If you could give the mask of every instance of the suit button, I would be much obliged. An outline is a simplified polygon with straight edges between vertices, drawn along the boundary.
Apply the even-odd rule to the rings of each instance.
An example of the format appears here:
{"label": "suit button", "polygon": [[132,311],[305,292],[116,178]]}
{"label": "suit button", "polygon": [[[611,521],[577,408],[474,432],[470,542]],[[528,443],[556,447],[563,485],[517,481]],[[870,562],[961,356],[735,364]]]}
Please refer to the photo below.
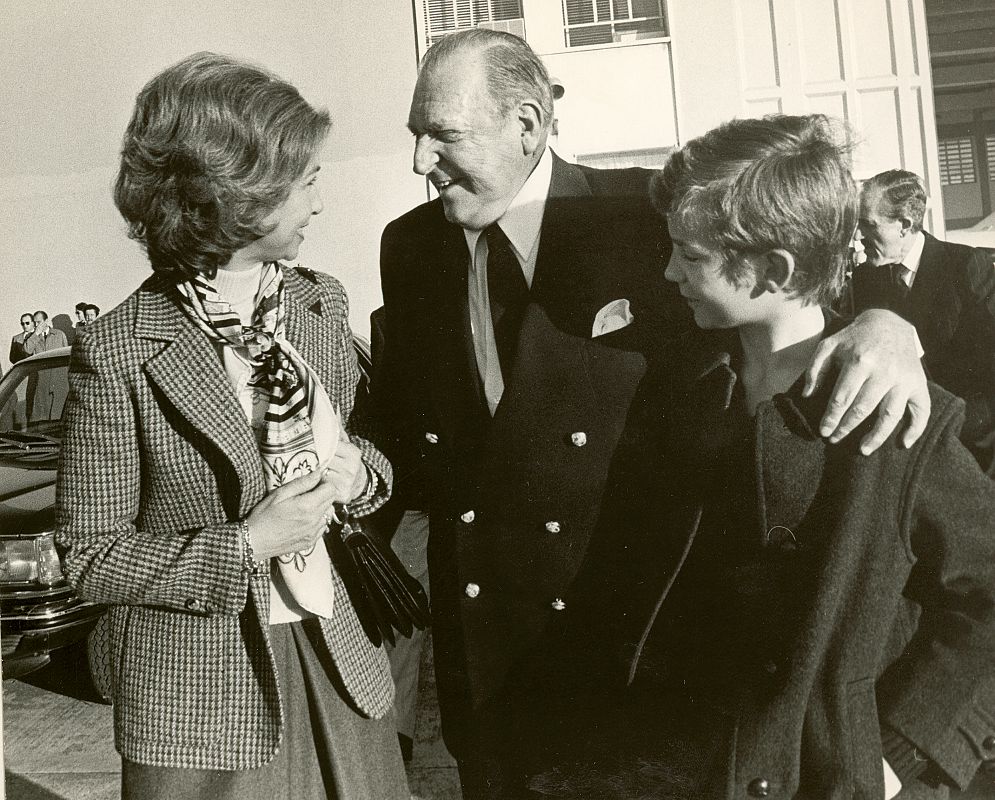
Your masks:
{"label": "suit button", "polygon": [[426,432],[425,437],[426,441],[431,444],[438,444],[439,438],[437,434],[430,432]]}
{"label": "suit button", "polygon": [[547,532],[555,534],[561,532],[561,524],[557,521],[550,521],[545,524],[545,528]]}
{"label": "suit button", "polygon": [[460,518],[463,523],[469,524],[473,522],[475,518],[475,513],[473,510],[469,510],[461,514]]}
{"label": "suit button", "polygon": [[564,601],[560,598],[556,598],[551,604],[552,609],[555,611],[561,611],[565,609],[566,605]]}
{"label": "suit button", "polygon": [[747,785],[748,792],[751,797],[760,798],[768,797],[770,793],[770,784],[765,778],[755,778]]}
{"label": "suit button", "polygon": [[480,588],[478,584],[470,582],[465,587],[464,592],[467,597],[471,599],[478,597],[480,593]]}
{"label": "suit button", "polygon": [[778,670],[778,666],[776,662],[771,660],[764,663],[764,668],[765,672],[771,675],[776,674]]}
{"label": "suit button", "polygon": [[200,601],[194,598],[190,598],[185,601],[185,608],[190,611],[201,611],[202,607]]}
{"label": "suit button", "polygon": [[587,437],[586,433],[581,431],[572,433],[570,437],[572,444],[577,447],[582,447],[586,445],[587,441]]}
{"label": "suit button", "polygon": [[995,735],[990,735],[985,737],[982,743],[983,748],[990,751],[995,750]]}

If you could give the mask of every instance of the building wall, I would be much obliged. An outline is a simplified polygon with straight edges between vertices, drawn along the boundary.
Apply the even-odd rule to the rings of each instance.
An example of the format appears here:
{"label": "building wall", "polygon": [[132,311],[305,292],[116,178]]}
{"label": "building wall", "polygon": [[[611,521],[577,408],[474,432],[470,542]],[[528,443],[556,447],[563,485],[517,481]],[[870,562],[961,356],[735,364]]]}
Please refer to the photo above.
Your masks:
{"label": "building wall", "polygon": [[214,50],[253,59],[295,83],[310,102],[329,108],[334,124],[320,179],[326,211],[312,223],[299,260],[340,277],[351,295],[354,327],[368,331],[368,314],[380,301],[377,259],[380,232],[387,221],[425,199],[425,182],[411,172],[411,142],[405,124],[417,64],[411,5],[399,0],[368,0],[360,6],[340,0],[300,0],[291,6],[266,0],[140,0],[5,0],[0,36],[0,153],[0,262],[6,279],[0,305],[0,334],[14,335],[20,312],[37,309],[69,314],[80,299],[95,303],[106,310],[122,300],[151,270],[137,245],[126,238],[124,225],[110,198],[120,143],[137,91],[157,71],[193,51]]}

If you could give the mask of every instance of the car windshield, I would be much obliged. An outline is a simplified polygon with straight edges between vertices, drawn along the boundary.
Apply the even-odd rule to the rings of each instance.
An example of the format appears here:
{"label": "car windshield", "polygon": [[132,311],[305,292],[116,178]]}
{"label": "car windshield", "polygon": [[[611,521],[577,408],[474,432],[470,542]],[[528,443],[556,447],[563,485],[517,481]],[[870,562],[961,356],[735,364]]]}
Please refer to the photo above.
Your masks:
{"label": "car windshield", "polygon": [[61,438],[62,414],[68,390],[68,350],[65,355],[31,359],[16,364],[0,384],[0,464],[14,465],[24,468],[55,469]]}

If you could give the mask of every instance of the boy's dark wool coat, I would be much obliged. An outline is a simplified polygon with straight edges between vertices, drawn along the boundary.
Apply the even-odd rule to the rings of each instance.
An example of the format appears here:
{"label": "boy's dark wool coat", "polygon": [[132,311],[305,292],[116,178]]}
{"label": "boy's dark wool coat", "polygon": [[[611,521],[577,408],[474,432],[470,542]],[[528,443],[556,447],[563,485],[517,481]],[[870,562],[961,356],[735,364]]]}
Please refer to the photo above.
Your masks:
{"label": "boy's dark wool coat", "polygon": [[[860,430],[839,445],[829,446],[816,433],[826,397],[802,398],[799,385],[759,407],[756,416],[755,463],[759,524],[755,534],[774,559],[783,547],[796,548],[797,578],[792,584],[792,628],[755,643],[759,653],[744,654],[724,792],[724,797],[815,798],[883,798],[882,725],[900,733],[936,764],[923,780],[939,777],[964,788],[983,760],[995,759],[995,489],[958,440],[964,402],[931,384],[933,410],[926,432],[910,450],[902,449],[894,436],[871,457],[858,453]],[[730,365],[736,333],[720,332],[693,337],[661,368],[655,390],[648,382],[643,413],[661,415],[661,441],[646,446],[663,454],[641,494],[657,502],[630,512],[617,540],[598,558],[606,583],[606,629],[599,634],[619,646],[594,648],[622,654],[622,670],[636,685],[653,685],[653,663],[641,661],[642,647],[694,537],[707,498],[688,463],[689,447],[700,460],[729,403],[736,377]],[[915,780],[899,797],[945,797],[946,789]],[[606,745],[616,751],[627,746],[617,740]]]}

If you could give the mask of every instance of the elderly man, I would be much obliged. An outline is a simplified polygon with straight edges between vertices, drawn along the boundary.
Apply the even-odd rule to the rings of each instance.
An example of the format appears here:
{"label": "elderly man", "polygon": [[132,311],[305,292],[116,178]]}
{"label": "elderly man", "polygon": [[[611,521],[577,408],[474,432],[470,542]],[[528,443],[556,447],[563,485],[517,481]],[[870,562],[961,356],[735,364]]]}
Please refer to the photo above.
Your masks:
{"label": "elderly man", "polygon": [[[373,388],[373,405],[390,435],[380,443],[395,465],[397,503],[430,510],[429,558],[436,668],[444,737],[458,761],[465,799],[528,796],[523,784],[557,746],[556,736],[540,733],[563,705],[592,703],[591,725],[597,725],[598,669],[590,656],[611,657],[588,632],[603,623],[583,584],[597,569],[590,548],[612,534],[617,504],[638,509],[645,438],[636,420],[646,363],[689,327],[686,308],[661,276],[669,246],[662,221],[649,209],[646,170],[595,170],[563,163],[546,146],[553,115],[549,74],[527,44],[512,35],[477,29],[448,36],[431,48],[421,66],[407,124],[415,138],[414,171],[429,178],[441,196],[392,222],[383,233],[380,263],[388,339]],[[849,432],[885,398],[877,423],[863,441],[869,449],[880,444],[901,418],[911,391],[916,393],[907,439],[918,437],[928,408],[910,326],[886,312],[873,312],[838,338],[827,340],[808,376],[814,382],[840,356],[859,354],[858,366],[844,371],[822,429],[835,440]]]}
{"label": "elderly man", "polygon": [[927,197],[920,177],[905,170],[888,170],[869,179],[862,188],[860,226],[868,261],[853,274],[852,288],[854,309],[890,308],[910,321],[916,328],[924,351],[924,363],[930,378],[966,401],[966,420],[960,437],[989,475],[995,476],[995,270],[990,257],[982,250],[938,240],[921,229]]}

